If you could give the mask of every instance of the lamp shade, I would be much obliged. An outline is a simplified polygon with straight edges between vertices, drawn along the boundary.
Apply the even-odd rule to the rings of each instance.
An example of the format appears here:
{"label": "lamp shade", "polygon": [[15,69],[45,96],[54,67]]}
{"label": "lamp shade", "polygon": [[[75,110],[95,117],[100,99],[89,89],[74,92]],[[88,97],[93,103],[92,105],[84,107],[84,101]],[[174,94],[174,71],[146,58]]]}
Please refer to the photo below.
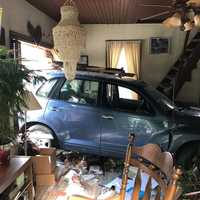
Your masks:
{"label": "lamp shade", "polygon": [[190,0],[186,2],[188,3],[186,4],[198,7],[200,6],[200,0]]}
{"label": "lamp shade", "polygon": [[22,110],[27,111],[35,110],[39,110],[42,109],[41,105],[39,103],[33,94],[33,93],[27,90],[25,92],[24,99],[26,106],[27,107],[23,107]]}
{"label": "lamp shade", "polygon": [[181,18],[181,14],[179,13],[175,13],[174,15],[166,19],[163,23],[165,26],[171,28],[176,27],[180,27],[182,23]]}
{"label": "lamp shade", "polygon": [[75,78],[77,64],[80,58],[80,54],[81,50],[84,46],[85,42],[85,33],[84,29],[80,26],[80,24],[78,20],[78,10],[72,0],[68,0],[61,8],[61,20],[56,27],[53,28],[54,48],[58,54],[59,58],[63,61],[65,75],[68,80],[71,80]]}
{"label": "lamp shade", "polygon": [[200,27],[200,15],[198,14],[194,16],[194,22],[195,26]]}
{"label": "lamp shade", "polygon": [[184,31],[188,31],[192,30],[193,26],[194,26],[192,22],[191,21],[187,21],[184,25]]}

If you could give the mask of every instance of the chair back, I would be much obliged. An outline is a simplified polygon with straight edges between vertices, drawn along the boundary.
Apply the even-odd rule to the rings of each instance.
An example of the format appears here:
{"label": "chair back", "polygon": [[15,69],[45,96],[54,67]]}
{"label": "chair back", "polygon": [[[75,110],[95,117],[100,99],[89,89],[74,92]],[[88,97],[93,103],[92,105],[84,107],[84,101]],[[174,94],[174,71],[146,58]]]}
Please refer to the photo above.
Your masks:
{"label": "chair back", "polygon": [[[136,167],[138,169],[135,179],[134,187],[132,195],[132,200],[139,200],[141,189],[144,173],[146,178],[147,178],[147,182],[142,200],[150,200],[152,192],[153,191],[155,195],[155,200],[176,200],[178,189],[177,182],[181,175],[181,169],[173,169],[173,160],[172,155],[168,152],[162,152],[159,146],[155,144],[148,144],[141,147],[137,147],[133,145],[135,137],[134,134],[129,134],[129,141],[125,158],[124,168],[122,181],[122,185],[120,193],[120,200],[125,200],[126,191],[126,187],[128,180],[128,175],[130,166]],[[156,188],[152,188],[152,180],[154,180],[157,184]]]}

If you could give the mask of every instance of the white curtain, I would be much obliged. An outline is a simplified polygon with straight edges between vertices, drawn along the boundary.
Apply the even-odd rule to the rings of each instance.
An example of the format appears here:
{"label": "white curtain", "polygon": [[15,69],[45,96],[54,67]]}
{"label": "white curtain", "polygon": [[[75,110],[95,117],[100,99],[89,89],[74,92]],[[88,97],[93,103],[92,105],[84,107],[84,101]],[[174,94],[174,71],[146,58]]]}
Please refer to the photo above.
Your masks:
{"label": "white curtain", "polygon": [[140,79],[140,65],[141,49],[141,45],[140,41],[124,41],[123,43],[123,47],[125,51],[126,59],[128,67],[128,72],[130,73],[134,73],[136,75],[136,79]]}
{"label": "white curtain", "polygon": [[118,41],[108,41],[106,42],[106,46],[107,62],[107,68],[117,68],[117,66],[121,52],[121,51],[123,47],[123,43]]}
{"label": "white curtain", "polygon": [[128,69],[128,73],[132,73],[136,74],[135,79],[140,79],[140,68],[141,46],[141,42],[139,41],[107,41],[106,44],[107,63],[107,67],[110,68],[117,68],[117,67],[122,50],[124,49],[125,53],[126,60]]}
{"label": "white curtain", "polygon": [[[3,12],[3,8],[0,8],[0,26],[2,29],[2,22]],[[1,35],[1,30],[0,32],[0,37]]]}

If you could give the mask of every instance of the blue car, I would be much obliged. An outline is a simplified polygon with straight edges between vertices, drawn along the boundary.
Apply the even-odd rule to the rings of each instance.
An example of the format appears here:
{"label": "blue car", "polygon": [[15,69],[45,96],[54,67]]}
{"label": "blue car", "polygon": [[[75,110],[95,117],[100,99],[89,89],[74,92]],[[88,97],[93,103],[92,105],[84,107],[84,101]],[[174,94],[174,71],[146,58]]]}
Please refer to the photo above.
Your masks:
{"label": "blue car", "polygon": [[[27,125],[29,133],[35,142],[40,146],[48,146],[57,144],[62,149],[104,156],[110,156],[122,158],[124,155],[128,141],[128,135],[130,132],[136,135],[135,145],[139,146],[149,143],[158,143],[163,150],[168,150],[175,153],[177,159],[186,162],[194,156],[199,149],[200,139],[200,131],[199,126],[200,116],[200,112],[198,108],[180,108],[175,106],[169,99],[152,87],[141,81],[138,81],[119,70],[105,70],[94,68],[95,70],[78,71],[75,80],[70,81],[66,80],[63,72],[53,73],[50,79],[45,82],[36,92],[36,97],[42,106],[41,110],[28,112]],[[22,130],[25,130],[23,125]]]}

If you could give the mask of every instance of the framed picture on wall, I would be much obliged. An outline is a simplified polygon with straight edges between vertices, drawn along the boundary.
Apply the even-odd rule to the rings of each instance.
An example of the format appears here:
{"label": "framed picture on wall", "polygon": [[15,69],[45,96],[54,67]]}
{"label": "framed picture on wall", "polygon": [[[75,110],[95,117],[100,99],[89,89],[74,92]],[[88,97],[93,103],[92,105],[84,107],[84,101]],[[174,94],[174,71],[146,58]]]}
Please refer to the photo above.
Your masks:
{"label": "framed picture on wall", "polygon": [[153,37],[151,38],[150,39],[150,54],[169,54],[170,50],[170,39],[168,38]]}
{"label": "framed picture on wall", "polygon": [[78,64],[80,65],[83,65],[88,66],[88,56],[86,55],[82,55],[81,54],[80,59]]}

